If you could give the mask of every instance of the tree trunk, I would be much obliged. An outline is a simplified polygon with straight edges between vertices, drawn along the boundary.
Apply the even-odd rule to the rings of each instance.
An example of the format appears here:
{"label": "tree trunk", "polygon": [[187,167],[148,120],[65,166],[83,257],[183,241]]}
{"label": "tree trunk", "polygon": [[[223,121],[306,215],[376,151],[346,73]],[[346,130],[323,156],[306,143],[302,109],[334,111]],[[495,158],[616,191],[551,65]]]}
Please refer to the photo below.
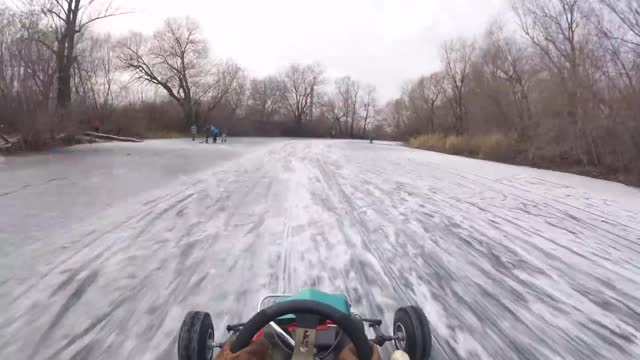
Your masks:
{"label": "tree trunk", "polygon": [[354,123],[355,117],[356,116],[352,115],[350,125],[350,138],[353,138],[354,132]]}
{"label": "tree trunk", "polygon": [[62,68],[63,72],[59,78],[62,79],[61,84],[58,86],[62,93],[61,96],[61,109],[67,110],[71,102],[71,74],[74,61],[75,41],[75,21],[71,27],[69,35],[67,37],[65,55],[65,57]]}
{"label": "tree trunk", "polygon": [[365,115],[363,123],[362,136],[363,137],[367,136],[366,135],[366,131],[368,119],[368,115],[369,114]]}
{"label": "tree trunk", "polygon": [[195,124],[194,119],[194,111],[193,106],[191,103],[185,102],[182,106],[183,113],[185,124],[186,127],[190,127],[191,125]]}
{"label": "tree trunk", "polygon": [[57,107],[62,115],[66,112],[71,102],[71,74],[74,57],[76,28],[80,7],[80,0],[74,0],[74,2],[69,1],[66,11],[66,17],[64,23],[63,33],[57,43],[56,55],[57,85]]}
{"label": "tree trunk", "polygon": [[56,78],[57,82],[56,97],[56,106],[59,111],[65,111],[69,103],[66,99],[70,98],[71,91],[71,87],[70,83],[71,79],[70,73],[65,73],[66,45],[66,35],[64,35],[57,41],[56,56]]}
{"label": "tree trunk", "polygon": [[462,135],[464,127],[464,105],[462,96],[461,91],[456,91],[454,109],[454,130],[457,135]]}
{"label": "tree trunk", "polygon": [[433,133],[435,129],[435,101],[432,101],[430,105],[430,116],[428,120],[428,133]]}
{"label": "tree trunk", "polygon": [[312,86],[311,89],[310,96],[309,115],[309,122],[312,122],[313,120],[314,99],[314,86]]}

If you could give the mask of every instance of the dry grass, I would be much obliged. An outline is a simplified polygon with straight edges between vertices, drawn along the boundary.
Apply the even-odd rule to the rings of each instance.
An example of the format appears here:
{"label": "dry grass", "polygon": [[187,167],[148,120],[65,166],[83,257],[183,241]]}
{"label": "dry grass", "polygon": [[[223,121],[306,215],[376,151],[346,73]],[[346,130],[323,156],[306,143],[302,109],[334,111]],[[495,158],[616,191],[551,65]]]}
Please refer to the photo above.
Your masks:
{"label": "dry grass", "polygon": [[413,137],[409,142],[409,146],[416,148],[447,153],[457,155],[476,157],[488,160],[511,162],[515,161],[521,157],[524,147],[515,136],[510,134],[473,135],[461,135],[426,134]]}
{"label": "dry grass", "polygon": [[456,155],[469,156],[477,156],[477,146],[475,139],[463,136],[450,136],[446,138],[444,151],[448,153]]}
{"label": "dry grass", "polygon": [[494,134],[486,136],[478,137],[475,139],[479,151],[478,156],[483,159],[498,161],[511,161],[520,158],[526,148],[523,143],[519,141],[515,135],[511,134]]}
{"label": "dry grass", "polygon": [[414,137],[409,140],[409,146],[415,148],[427,150],[431,150],[440,149],[439,151],[444,151],[447,137],[441,134],[425,134],[423,135],[419,135]]}

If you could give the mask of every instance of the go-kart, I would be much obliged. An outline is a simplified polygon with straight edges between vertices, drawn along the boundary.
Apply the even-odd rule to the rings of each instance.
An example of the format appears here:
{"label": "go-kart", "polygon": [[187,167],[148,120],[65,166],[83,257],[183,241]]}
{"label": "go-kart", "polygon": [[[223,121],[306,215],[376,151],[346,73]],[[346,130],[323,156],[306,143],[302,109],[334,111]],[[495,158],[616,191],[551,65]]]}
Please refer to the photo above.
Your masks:
{"label": "go-kart", "polygon": [[[382,320],[361,317],[351,311],[351,304],[345,295],[339,294],[331,294],[313,289],[306,289],[292,295],[286,294],[275,294],[266,296],[260,301],[257,313],[246,322],[227,325],[226,330],[230,335],[228,339],[220,343],[214,342],[214,327],[209,313],[200,311],[191,311],[186,314],[180,329],[178,340],[178,360],[212,360],[214,348],[222,348],[229,344],[231,353],[236,353],[246,348],[254,341],[263,338],[271,344],[270,360],[338,360],[339,345],[348,339],[355,349],[358,360],[371,360],[373,353],[372,343],[381,348],[386,342],[392,341],[397,349],[402,351],[402,357],[412,360],[429,360],[432,344],[429,322],[423,311],[417,306],[404,306],[396,310],[393,322],[393,335],[385,335],[380,328]],[[368,339],[365,330],[365,323],[375,334],[374,339]],[[273,304],[267,305],[270,300]]]}

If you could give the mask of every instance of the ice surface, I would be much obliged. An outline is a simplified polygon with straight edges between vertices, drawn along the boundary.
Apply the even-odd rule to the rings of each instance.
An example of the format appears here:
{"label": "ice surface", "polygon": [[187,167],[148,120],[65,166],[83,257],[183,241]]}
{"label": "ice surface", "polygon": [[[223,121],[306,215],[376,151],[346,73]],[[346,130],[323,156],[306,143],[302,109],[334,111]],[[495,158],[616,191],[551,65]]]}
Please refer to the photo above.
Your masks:
{"label": "ice surface", "polygon": [[292,292],[308,286],[347,293],[358,313],[384,317],[388,330],[396,306],[418,303],[430,317],[439,352],[436,358],[469,359],[640,359],[640,190],[618,184],[555,172],[506,165],[408,149],[393,143],[286,139],[233,142],[211,146],[180,140],[70,148],[51,155],[6,158],[0,161],[0,335],[0,359],[175,359],[177,330],[186,311],[199,308],[211,312],[221,340],[225,323],[244,320],[255,311],[260,297],[269,292]]}

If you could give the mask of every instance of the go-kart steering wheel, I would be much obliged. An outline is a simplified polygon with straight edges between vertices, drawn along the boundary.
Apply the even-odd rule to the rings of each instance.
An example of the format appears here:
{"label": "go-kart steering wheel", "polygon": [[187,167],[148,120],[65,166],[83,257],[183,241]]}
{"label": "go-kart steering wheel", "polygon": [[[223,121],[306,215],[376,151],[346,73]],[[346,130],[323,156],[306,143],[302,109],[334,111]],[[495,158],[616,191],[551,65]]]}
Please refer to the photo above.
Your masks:
{"label": "go-kart steering wheel", "polygon": [[315,344],[315,336],[316,328],[322,321],[329,320],[342,329],[354,345],[359,360],[372,360],[372,346],[367,337],[362,326],[349,315],[333,307],[323,303],[307,300],[288,300],[268,307],[261,310],[245,323],[238,335],[231,345],[230,352],[235,353],[248,347],[257,333],[264,327],[281,316],[291,314],[295,315],[297,327],[295,337],[294,353],[292,360],[313,359]]}

